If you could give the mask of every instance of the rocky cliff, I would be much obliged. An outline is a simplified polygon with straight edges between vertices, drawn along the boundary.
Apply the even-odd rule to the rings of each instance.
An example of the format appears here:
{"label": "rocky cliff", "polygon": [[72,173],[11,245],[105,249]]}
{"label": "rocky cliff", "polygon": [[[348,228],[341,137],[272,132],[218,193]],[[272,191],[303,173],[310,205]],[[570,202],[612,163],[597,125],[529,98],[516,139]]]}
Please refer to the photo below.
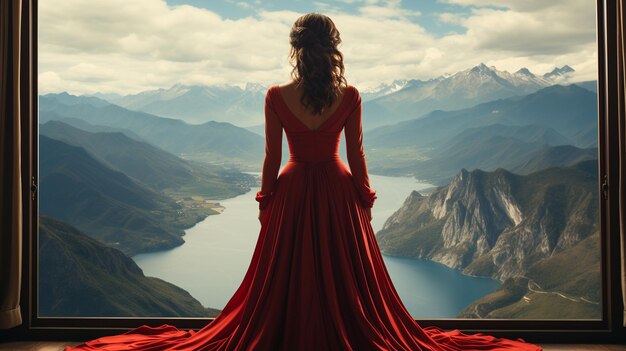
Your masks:
{"label": "rocky cliff", "polygon": [[491,172],[462,169],[449,184],[438,188],[427,198],[414,190],[400,209],[389,218],[376,236],[384,254],[431,259],[453,268],[461,269],[468,274],[490,276],[503,280],[507,278],[524,275],[533,264],[571,247],[597,231],[597,160],[582,161],[570,167],[553,167],[526,175],[518,175],[501,168]]}

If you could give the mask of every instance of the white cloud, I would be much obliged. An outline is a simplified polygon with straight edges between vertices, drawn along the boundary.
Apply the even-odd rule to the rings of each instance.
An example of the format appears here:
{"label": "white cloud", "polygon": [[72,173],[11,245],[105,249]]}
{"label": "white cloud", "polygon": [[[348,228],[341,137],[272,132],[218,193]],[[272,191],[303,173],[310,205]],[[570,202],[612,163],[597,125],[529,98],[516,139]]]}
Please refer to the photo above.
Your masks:
{"label": "white cloud", "polygon": [[362,16],[367,16],[375,18],[390,18],[407,19],[411,17],[416,17],[421,15],[420,11],[415,11],[406,9],[401,6],[401,1],[397,0],[388,0],[381,2],[367,2],[367,5],[358,8],[359,12]]}
{"label": "white cloud", "polygon": [[448,15],[442,14],[440,20],[452,22],[466,28],[466,33],[459,35],[450,35],[441,40],[441,46],[462,48],[459,53],[468,59],[472,56],[481,61],[488,62],[504,69],[515,70],[525,66],[539,74],[550,70],[555,66],[569,64],[577,70],[578,79],[596,79],[597,61],[595,34],[595,2],[588,0],[556,0],[550,1],[534,0],[526,1],[504,0],[449,0],[446,2],[471,6],[471,13],[465,17],[452,14]]}
{"label": "white cloud", "polygon": [[447,12],[443,12],[438,15],[438,18],[442,23],[459,25],[463,23],[465,19],[466,18],[462,15],[458,13]]}
{"label": "white cloud", "polygon": [[524,1],[516,0],[440,0],[441,2],[465,6],[478,7],[502,7],[511,9],[515,11],[530,12],[536,12],[545,10],[551,8],[559,8],[563,10],[568,6],[576,2],[591,4],[595,7],[595,2],[582,0],[552,0],[548,1],[544,0],[522,0]]}
{"label": "white cloud", "polygon": [[[246,81],[273,81],[282,76],[288,67],[286,59],[288,52],[287,35],[290,27],[285,21],[248,17],[237,20],[224,19],[210,11],[189,6],[168,7],[162,0],[113,0],[101,1],[71,0],[57,3],[46,1],[41,3],[40,16],[40,85],[42,91],[67,90],[73,89],[77,93],[103,91],[108,88],[123,93],[170,85],[177,82],[188,83],[194,82],[203,84],[226,83],[242,84]],[[45,77],[52,77],[49,73],[55,73],[56,79],[48,82]],[[59,86],[59,80],[68,82],[67,87]],[[82,69],[82,74],[75,74],[78,68]],[[289,22],[296,18],[291,14]],[[97,75],[98,84],[93,84]]]}
{"label": "white cloud", "polygon": [[375,4],[381,2],[380,0],[337,0],[340,2],[351,4],[356,3],[360,3]]}
{"label": "white cloud", "polygon": [[359,12],[363,15],[366,16],[382,18],[394,18],[392,17],[400,18],[404,18],[414,16],[421,16],[420,12],[414,11],[410,11],[399,7],[383,6],[379,6],[370,5],[359,8]]}
{"label": "white cloud", "polygon": [[595,41],[595,27],[594,14],[590,16],[583,11],[571,13],[564,13],[558,7],[555,11],[545,10],[541,12],[524,12],[508,10],[482,9],[475,9],[471,16],[461,24],[469,29],[467,36],[474,40],[478,48],[492,50],[503,50],[521,54],[554,54],[577,51],[582,47]]}
{"label": "white cloud", "polygon": [[[40,3],[39,17],[40,45],[40,92],[65,91],[76,93],[110,92],[129,93],[177,84],[243,84],[253,82],[269,85],[289,80],[288,37],[292,22],[302,14],[292,11],[272,11],[260,10],[253,16],[234,20],[223,18],[211,11],[190,6],[169,6],[162,0],[47,0]],[[512,71],[524,66],[537,73],[543,73],[558,65],[569,64],[577,70],[581,78],[594,79],[596,69],[594,3],[589,0],[553,1],[473,0],[471,12],[463,16],[454,13],[440,14],[439,20],[467,28],[466,32],[437,38],[419,25],[419,14],[402,8],[398,1],[366,1],[357,3],[360,14],[335,13],[331,14],[342,35],[347,77],[350,83],[365,88],[400,78],[429,78],[445,73],[452,73],[482,62]],[[465,6],[470,0],[447,0]]]}
{"label": "white cloud", "polygon": [[236,3],[240,8],[248,10],[253,8],[254,7],[250,4],[246,2],[242,1]]}

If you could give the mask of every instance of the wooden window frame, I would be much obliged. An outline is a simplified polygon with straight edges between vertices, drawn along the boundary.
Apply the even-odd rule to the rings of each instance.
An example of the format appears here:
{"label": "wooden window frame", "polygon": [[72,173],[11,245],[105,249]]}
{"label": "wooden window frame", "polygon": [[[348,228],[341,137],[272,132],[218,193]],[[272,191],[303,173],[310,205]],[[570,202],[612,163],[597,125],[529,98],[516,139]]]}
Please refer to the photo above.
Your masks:
{"label": "wooden window frame", "polygon": [[[460,329],[467,332],[482,332],[497,336],[516,338],[520,337],[533,342],[626,342],[626,330],[623,326],[623,308],[621,303],[618,198],[618,172],[617,83],[617,0],[596,0],[596,8],[598,63],[598,173],[599,223],[601,236],[602,320],[509,320],[487,319],[417,319],[421,326],[435,325],[445,329]],[[207,318],[107,318],[100,317],[84,318],[45,318],[37,316],[38,252],[38,203],[37,199],[38,169],[38,42],[38,18],[37,14],[38,0],[23,0],[23,24],[22,66],[25,72],[21,86],[23,173],[24,225],[21,305],[24,322],[21,326],[8,330],[0,331],[0,340],[82,340],[120,333],[144,324],[155,326],[168,323],[186,329],[199,329],[213,319]],[[606,200],[602,195],[602,183],[605,178],[609,186]]]}

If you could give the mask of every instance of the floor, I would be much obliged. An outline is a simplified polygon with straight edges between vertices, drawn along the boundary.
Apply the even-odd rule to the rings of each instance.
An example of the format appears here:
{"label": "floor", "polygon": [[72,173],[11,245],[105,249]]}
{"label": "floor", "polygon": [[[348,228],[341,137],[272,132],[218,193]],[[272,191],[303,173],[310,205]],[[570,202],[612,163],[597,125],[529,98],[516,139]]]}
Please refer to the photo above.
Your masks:
{"label": "floor", "polygon": [[[57,342],[13,342],[9,343],[0,343],[0,351],[62,351],[66,345],[74,345],[77,343]],[[593,345],[579,344],[575,345],[565,344],[548,344],[543,345],[544,351],[626,351],[626,345]]]}

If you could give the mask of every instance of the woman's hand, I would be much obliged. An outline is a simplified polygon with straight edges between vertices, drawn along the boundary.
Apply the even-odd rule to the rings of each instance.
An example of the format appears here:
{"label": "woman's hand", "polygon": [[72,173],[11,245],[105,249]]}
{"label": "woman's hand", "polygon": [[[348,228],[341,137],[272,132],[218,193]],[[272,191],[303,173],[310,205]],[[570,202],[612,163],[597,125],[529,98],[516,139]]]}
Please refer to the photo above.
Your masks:
{"label": "woman's hand", "polygon": [[369,219],[370,222],[372,219],[372,217],[371,208],[366,208],[366,211],[368,215]]}
{"label": "woman's hand", "polygon": [[261,223],[262,223],[262,220],[265,215],[266,211],[266,209],[262,209],[264,210],[259,210],[258,218]]}

